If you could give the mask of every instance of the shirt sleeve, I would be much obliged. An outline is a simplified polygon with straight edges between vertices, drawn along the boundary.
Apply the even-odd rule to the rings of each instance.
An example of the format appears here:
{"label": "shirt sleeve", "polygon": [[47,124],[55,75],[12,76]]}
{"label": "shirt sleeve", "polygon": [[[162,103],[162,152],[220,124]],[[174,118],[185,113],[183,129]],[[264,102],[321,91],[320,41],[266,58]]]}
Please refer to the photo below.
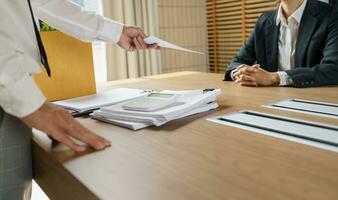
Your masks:
{"label": "shirt sleeve", "polygon": [[21,118],[26,116],[37,110],[46,100],[46,99],[42,93],[29,74],[25,72],[24,67],[29,67],[29,65],[36,66],[41,65],[32,58],[24,53],[13,50],[14,51],[9,50],[8,53],[0,55],[0,60],[1,65],[0,70],[0,105],[4,110],[6,112],[17,117]]}
{"label": "shirt sleeve", "polygon": [[98,40],[103,41],[110,43],[117,43],[119,40],[124,26],[123,24],[106,18],[96,14],[97,13],[91,12],[83,11],[80,6],[67,0],[31,0],[35,16],[44,21],[48,23],[48,24],[65,33],[81,40],[87,42]]}
{"label": "shirt sleeve", "polygon": [[284,71],[281,71],[277,72],[277,73],[280,79],[280,83],[279,86],[291,86],[293,84],[292,80],[289,75],[285,72]]}

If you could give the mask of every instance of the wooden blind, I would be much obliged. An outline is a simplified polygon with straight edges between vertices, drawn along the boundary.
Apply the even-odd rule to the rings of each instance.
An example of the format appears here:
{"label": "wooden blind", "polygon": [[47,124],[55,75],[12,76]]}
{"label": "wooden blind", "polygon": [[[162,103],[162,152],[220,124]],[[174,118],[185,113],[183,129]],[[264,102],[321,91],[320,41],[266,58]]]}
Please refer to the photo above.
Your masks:
{"label": "wooden blind", "polygon": [[206,0],[207,19],[209,51],[209,64],[211,72],[222,73],[225,71],[227,66],[235,54],[236,55],[251,32],[258,17],[264,12],[276,9],[276,1],[266,0]]}
{"label": "wooden blind", "polygon": [[[207,52],[208,48],[206,25],[205,0],[158,0],[158,6],[159,36],[173,43],[179,44],[184,47],[202,52]],[[163,48],[160,52],[161,56],[161,72],[164,73],[182,71],[200,71],[204,72],[208,71],[208,63],[207,56],[202,56],[198,54],[186,53]]]}

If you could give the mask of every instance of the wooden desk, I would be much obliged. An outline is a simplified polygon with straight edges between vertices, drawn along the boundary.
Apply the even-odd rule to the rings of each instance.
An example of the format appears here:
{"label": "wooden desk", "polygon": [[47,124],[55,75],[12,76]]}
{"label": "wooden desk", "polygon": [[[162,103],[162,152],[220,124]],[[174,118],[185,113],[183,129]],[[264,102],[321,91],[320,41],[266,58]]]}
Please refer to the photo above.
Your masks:
{"label": "wooden desk", "polygon": [[219,74],[193,73],[186,72],[145,78],[140,80],[122,81],[105,85],[105,87],[127,87],[147,89],[171,89],[176,90],[200,88],[221,88],[223,92],[216,101],[221,105],[218,110],[178,120],[163,126],[144,129],[137,132],[85,118],[78,119],[83,125],[112,141],[112,147],[100,152],[93,152],[89,151],[82,155],[66,151],[57,152],[50,149],[49,140],[39,134],[35,135],[33,148],[36,180],[41,187],[53,199],[63,199],[80,200],[91,199],[144,200],[179,200],[186,199],[191,200],[222,199],[321,199],[338,199],[338,154],[312,147],[209,122],[206,119],[212,116],[248,109],[330,124],[338,125],[338,121],[333,119],[275,110],[260,107],[261,105],[291,98],[300,98],[338,103],[338,87],[326,87],[305,89],[285,88],[276,87],[272,88],[257,88],[241,87],[229,82],[222,82],[223,75]]}

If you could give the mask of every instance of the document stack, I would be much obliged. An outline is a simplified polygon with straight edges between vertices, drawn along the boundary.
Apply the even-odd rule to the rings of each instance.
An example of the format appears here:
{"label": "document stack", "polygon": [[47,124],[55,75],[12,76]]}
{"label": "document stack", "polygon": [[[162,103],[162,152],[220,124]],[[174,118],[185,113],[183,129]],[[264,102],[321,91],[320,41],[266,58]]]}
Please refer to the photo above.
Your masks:
{"label": "document stack", "polygon": [[95,110],[99,109],[101,107],[112,105],[130,100],[147,95],[150,91],[138,90],[140,89],[121,88],[113,89],[97,93],[97,94],[70,99],[58,101],[53,102],[53,103],[66,109],[70,111],[74,116],[84,114],[88,114]]}
{"label": "document stack", "polygon": [[[136,130],[151,126],[160,126],[170,121],[191,115],[208,111],[216,108],[219,106],[215,101],[217,97],[222,91],[219,89],[207,89],[203,90],[198,90],[176,91],[167,90],[155,93],[150,91],[146,96],[138,97],[138,98],[108,106],[103,107],[93,112],[90,116],[95,119],[131,129]],[[163,107],[159,107],[160,104],[155,99],[160,99],[163,98],[167,98],[166,104],[163,104]]]}

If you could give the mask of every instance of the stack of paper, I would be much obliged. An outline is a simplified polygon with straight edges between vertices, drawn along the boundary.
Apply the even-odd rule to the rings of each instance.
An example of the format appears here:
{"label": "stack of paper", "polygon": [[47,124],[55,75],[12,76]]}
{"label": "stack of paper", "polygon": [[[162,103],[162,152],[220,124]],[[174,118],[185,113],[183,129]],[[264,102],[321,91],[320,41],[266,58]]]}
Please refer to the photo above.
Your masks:
{"label": "stack of paper", "polygon": [[113,89],[106,91],[97,93],[97,94],[65,100],[53,102],[55,104],[59,106],[63,107],[76,113],[83,113],[97,109],[101,108],[100,107],[112,105],[133,99],[140,97],[145,96],[150,93],[147,91],[137,89],[121,88],[116,88],[118,89]]}
{"label": "stack of paper", "polygon": [[101,108],[100,110],[94,111],[91,115],[92,118],[117,125],[125,127],[136,130],[150,126],[160,126],[170,121],[191,115],[199,113],[204,112],[217,108],[218,104],[214,102],[217,96],[221,93],[221,89],[213,89],[209,90],[201,90],[179,91],[160,91],[163,93],[167,93],[176,94],[180,95],[177,101],[174,105],[168,107],[157,111],[150,112],[146,112],[129,110],[125,110],[123,106],[126,102],[117,104],[110,106]]}

